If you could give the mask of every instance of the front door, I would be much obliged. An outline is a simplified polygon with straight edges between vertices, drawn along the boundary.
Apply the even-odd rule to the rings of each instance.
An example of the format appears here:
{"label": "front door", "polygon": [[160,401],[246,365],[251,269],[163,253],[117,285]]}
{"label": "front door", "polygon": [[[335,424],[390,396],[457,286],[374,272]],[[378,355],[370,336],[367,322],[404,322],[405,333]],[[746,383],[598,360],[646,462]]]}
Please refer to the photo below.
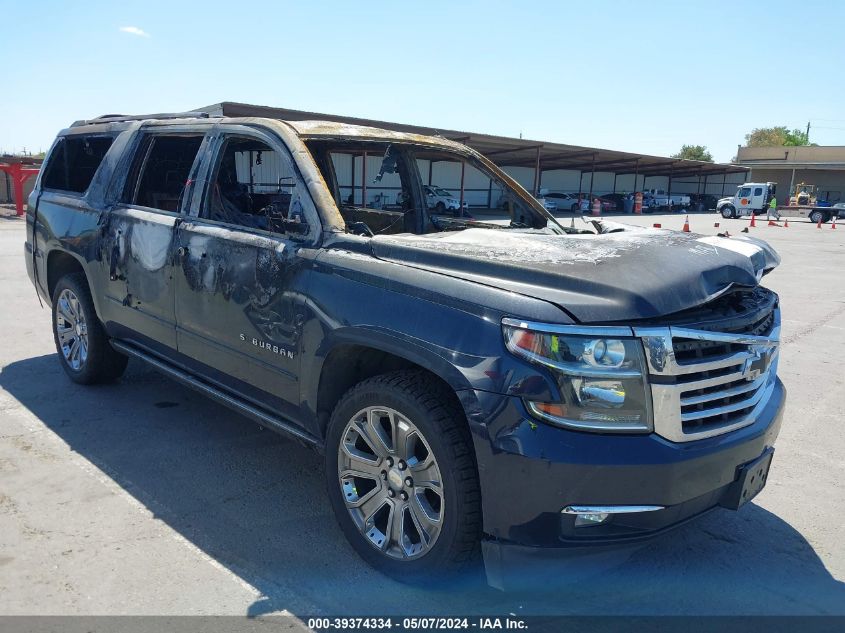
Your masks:
{"label": "front door", "polygon": [[190,132],[147,133],[142,131],[137,141],[122,194],[109,214],[104,227],[103,256],[106,301],[108,301],[109,326],[115,335],[163,353],[176,349],[174,287],[172,283],[173,245],[176,230],[188,193],[190,176],[194,170],[204,138],[204,133]]}
{"label": "front door", "polygon": [[317,234],[318,221],[313,203],[286,147],[276,138],[243,126],[220,126],[212,145],[211,159],[203,169],[205,185],[201,196],[198,191],[191,215],[177,227],[177,260],[174,272],[178,350],[205,378],[296,421],[299,404],[300,337],[307,280],[307,257],[302,257]]}

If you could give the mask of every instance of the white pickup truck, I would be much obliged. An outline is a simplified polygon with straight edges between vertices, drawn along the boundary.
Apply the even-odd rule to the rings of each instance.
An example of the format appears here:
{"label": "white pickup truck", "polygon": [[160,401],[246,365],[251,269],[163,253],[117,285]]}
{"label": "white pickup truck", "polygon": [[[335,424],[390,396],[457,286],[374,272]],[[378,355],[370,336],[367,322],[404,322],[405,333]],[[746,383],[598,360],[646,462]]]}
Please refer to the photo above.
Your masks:
{"label": "white pickup truck", "polygon": [[677,193],[670,193],[661,189],[648,189],[643,192],[651,198],[651,206],[656,207],[687,207],[691,204],[689,195]]}

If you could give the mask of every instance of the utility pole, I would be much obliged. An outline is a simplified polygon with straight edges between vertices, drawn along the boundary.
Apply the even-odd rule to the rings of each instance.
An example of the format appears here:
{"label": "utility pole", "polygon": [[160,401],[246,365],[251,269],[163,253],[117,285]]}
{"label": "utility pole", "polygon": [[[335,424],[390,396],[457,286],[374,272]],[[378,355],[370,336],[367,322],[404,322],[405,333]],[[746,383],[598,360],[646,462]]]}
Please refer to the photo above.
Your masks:
{"label": "utility pole", "polygon": [[808,144],[809,142],[810,125],[810,121],[808,121],[806,131],[806,140]]}

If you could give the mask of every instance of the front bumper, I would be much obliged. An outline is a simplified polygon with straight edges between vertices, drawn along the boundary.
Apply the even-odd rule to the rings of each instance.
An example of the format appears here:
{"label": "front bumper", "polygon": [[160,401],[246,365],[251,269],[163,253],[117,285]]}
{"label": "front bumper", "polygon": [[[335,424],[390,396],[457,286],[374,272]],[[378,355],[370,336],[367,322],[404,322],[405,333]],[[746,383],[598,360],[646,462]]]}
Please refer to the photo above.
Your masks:
{"label": "front bumper", "polygon": [[[565,430],[536,421],[528,415],[519,398],[478,391],[462,392],[462,400],[471,426],[480,478],[486,550],[508,547],[529,548],[559,548],[606,547],[633,543],[675,527],[730,500],[733,483],[738,479],[739,467],[754,460],[773,444],[780,428],[786,391],[778,378],[770,398],[752,424],[729,433],[690,442],[675,443],[654,434],[640,435],[603,434]],[[575,516],[560,511],[568,505],[663,505],[663,510],[614,516],[605,524],[575,528]]]}

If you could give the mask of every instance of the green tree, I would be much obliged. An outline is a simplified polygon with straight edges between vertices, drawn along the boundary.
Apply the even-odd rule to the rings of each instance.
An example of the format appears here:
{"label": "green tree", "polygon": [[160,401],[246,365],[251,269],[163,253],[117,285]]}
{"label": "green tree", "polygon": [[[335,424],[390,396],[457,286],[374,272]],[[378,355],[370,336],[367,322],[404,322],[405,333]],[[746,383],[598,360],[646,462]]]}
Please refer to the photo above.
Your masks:
{"label": "green tree", "polygon": [[706,147],[701,145],[688,145],[684,144],[679,152],[671,156],[672,158],[676,158],[709,162],[713,162],[713,157]]}
{"label": "green tree", "polygon": [[750,147],[783,146],[800,146],[817,145],[814,143],[810,143],[807,132],[799,129],[790,130],[785,126],[776,126],[767,128],[756,128],[750,133],[745,135],[746,145]]}

